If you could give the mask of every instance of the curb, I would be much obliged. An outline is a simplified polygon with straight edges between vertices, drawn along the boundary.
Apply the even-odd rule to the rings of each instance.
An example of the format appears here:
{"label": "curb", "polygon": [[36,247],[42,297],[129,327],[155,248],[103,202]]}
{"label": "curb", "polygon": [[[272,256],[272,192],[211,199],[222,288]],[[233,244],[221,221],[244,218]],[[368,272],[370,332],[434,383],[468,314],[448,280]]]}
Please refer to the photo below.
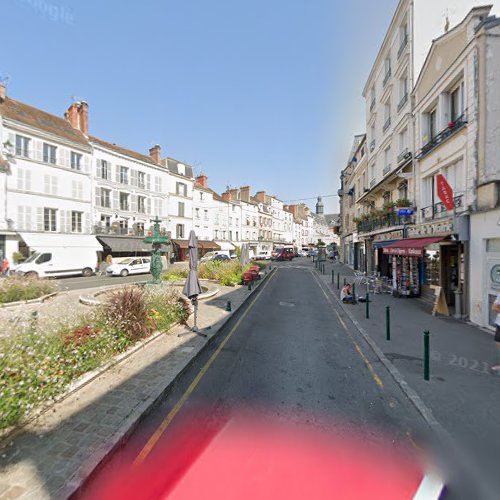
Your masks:
{"label": "curb", "polygon": [[133,433],[144,417],[150,413],[165,395],[169,393],[178,380],[212,344],[226,325],[235,315],[239,311],[248,303],[255,293],[257,293],[263,283],[276,272],[276,267],[261,279],[256,287],[246,296],[241,305],[225,318],[218,328],[213,334],[198,351],[174,377],[166,386],[163,384],[158,384],[147,399],[134,411],[120,428],[111,438],[108,442],[100,446],[86,462],[86,466],[59,491],[61,498],[75,498],[82,490],[86,482],[96,469],[105,463],[106,459]]}
{"label": "curb", "polygon": [[38,298],[34,299],[19,301],[12,302],[0,304],[0,308],[4,308],[13,307],[30,304],[43,303],[44,301],[57,295],[61,292],[57,291],[56,291]]}

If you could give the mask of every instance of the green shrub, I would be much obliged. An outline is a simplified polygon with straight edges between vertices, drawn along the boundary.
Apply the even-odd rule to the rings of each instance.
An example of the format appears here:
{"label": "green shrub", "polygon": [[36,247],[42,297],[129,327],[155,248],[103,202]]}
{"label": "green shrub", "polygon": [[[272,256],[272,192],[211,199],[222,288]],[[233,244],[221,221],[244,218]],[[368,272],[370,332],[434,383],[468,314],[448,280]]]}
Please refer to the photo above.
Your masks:
{"label": "green shrub", "polygon": [[50,281],[36,278],[14,275],[6,278],[0,282],[0,303],[4,303],[35,299],[54,292],[56,290],[56,286]]}
{"label": "green shrub", "polygon": [[177,268],[179,269],[175,269],[169,270],[162,274],[162,279],[166,281],[176,282],[177,281],[182,281],[186,279],[188,275],[189,271],[189,269],[185,268]]}

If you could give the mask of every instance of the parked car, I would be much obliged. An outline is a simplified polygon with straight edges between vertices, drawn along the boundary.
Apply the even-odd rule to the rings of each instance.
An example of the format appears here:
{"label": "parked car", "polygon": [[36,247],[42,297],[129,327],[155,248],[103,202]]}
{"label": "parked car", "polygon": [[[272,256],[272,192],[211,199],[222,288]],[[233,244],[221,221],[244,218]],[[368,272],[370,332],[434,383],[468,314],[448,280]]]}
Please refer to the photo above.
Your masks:
{"label": "parked car", "polygon": [[255,259],[258,260],[270,260],[272,255],[271,256],[272,252],[268,250],[263,250],[255,255]]}
{"label": "parked car", "polygon": [[142,257],[134,257],[130,258],[127,258],[118,263],[110,265],[107,269],[106,272],[108,276],[118,276],[125,277],[131,274],[141,274],[150,272],[150,258]]}
{"label": "parked car", "polygon": [[[211,259],[209,261],[229,261],[231,260],[230,257],[224,254],[220,254],[215,256]],[[204,261],[207,262],[209,262],[208,261]]]}
{"label": "parked car", "polygon": [[220,250],[216,251],[212,251],[208,252],[202,257],[201,256],[200,262],[210,261],[215,259],[213,258],[219,255],[223,255],[227,256],[228,259],[237,257],[235,256],[237,255],[232,256],[228,250]]}
{"label": "parked car", "polygon": [[299,250],[298,252],[298,256],[301,257],[307,257],[308,255],[307,251],[303,250]]}
{"label": "parked car", "polygon": [[293,248],[282,248],[277,250],[275,254],[272,258],[272,260],[281,261],[289,260],[290,262],[294,257],[294,252]]}
{"label": "parked car", "polygon": [[309,250],[308,255],[310,257],[316,257],[318,254],[318,250],[314,249],[310,249],[312,250]]}
{"label": "parked car", "polygon": [[55,247],[50,249],[37,251],[30,256],[27,260],[12,269],[14,273],[21,275],[43,278],[79,275],[86,277],[92,276],[96,272],[98,260],[96,248],[60,247]]}

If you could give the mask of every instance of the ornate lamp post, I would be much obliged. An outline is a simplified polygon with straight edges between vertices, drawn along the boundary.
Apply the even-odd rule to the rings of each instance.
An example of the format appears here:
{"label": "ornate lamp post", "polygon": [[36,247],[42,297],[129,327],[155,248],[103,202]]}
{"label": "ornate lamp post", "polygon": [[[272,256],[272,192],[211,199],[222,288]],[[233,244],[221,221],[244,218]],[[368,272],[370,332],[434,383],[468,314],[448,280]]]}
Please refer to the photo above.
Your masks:
{"label": "ornate lamp post", "polygon": [[155,219],[150,221],[154,223],[154,232],[152,236],[145,237],[143,242],[152,244],[153,250],[152,248],[150,271],[153,277],[150,283],[153,284],[161,284],[161,279],[160,277],[163,266],[161,259],[161,253],[160,249],[163,244],[169,244],[170,240],[168,236],[164,236],[160,235],[160,220],[157,215]]}

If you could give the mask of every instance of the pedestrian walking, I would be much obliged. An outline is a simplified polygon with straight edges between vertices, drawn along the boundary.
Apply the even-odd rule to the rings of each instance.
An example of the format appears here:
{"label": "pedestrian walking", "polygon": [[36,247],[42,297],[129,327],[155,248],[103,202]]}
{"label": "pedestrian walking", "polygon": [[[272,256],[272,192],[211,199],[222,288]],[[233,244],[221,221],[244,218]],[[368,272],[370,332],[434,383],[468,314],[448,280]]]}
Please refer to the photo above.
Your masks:
{"label": "pedestrian walking", "polygon": [[7,276],[9,275],[10,267],[8,259],[5,256],[4,259],[2,261],[1,269],[2,275]]}
{"label": "pedestrian walking", "polygon": [[[499,359],[500,357],[500,293],[498,293],[495,302],[493,303],[492,310],[497,313],[495,324],[496,329],[494,339],[496,343],[497,348],[499,351]],[[494,371],[500,374],[500,363],[490,368]]]}

